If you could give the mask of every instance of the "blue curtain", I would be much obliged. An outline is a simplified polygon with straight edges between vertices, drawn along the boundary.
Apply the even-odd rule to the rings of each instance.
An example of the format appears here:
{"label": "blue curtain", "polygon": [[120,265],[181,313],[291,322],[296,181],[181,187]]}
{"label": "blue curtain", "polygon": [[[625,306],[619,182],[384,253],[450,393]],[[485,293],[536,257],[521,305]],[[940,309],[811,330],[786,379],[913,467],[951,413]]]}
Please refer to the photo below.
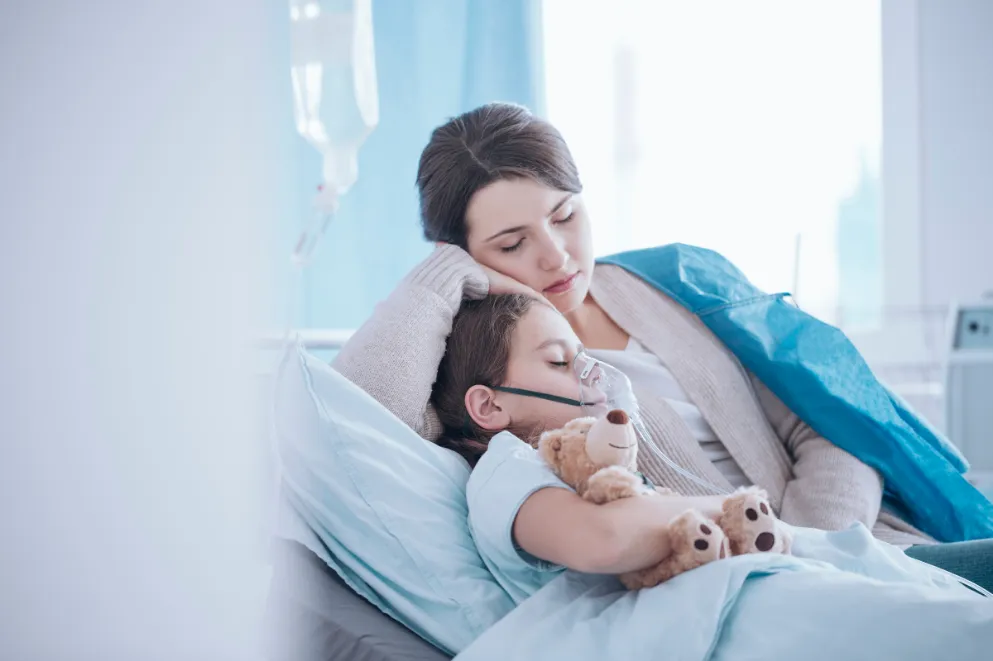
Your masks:
{"label": "blue curtain", "polygon": [[[305,274],[298,324],[309,327],[355,328],[368,317],[376,303],[386,297],[407,271],[430,252],[431,246],[421,237],[415,181],[418,158],[433,128],[453,116],[490,101],[514,101],[542,113],[539,0],[373,0],[373,10],[381,122],[368,139],[359,156],[359,181],[342,200],[341,207]],[[300,182],[298,220],[306,214],[320,173],[319,157],[300,139],[297,169]],[[292,224],[297,232],[301,221]]]}

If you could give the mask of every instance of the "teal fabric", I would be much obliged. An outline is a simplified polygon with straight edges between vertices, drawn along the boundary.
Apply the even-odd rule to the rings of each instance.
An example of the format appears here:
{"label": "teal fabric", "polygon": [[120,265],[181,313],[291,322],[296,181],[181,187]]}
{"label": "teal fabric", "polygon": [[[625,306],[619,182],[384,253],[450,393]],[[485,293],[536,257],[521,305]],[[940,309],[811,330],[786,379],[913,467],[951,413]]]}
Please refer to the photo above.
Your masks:
{"label": "teal fabric", "polygon": [[745,367],[758,376],[786,405],[821,435],[883,474],[887,502],[916,526],[941,541],[963,541],[993,537],[993,503],[963,477],[967,464],[955,448],[877,380],[857,350],[841,331],[801,311],[782,294],[769,295],[754,287],[737,268],[716,252],[680,243],[622,253],[599,261],[622,266],[693,312],[729,349]]}
{"label": "teal fabric", "polygon": [[944,573],[904,555],[898,548],[875,540],[865,526],[858,524],[847,530],[830,532],[794,527],[793,556],[750,554],[709,563],[648,590],[626,591],[615,578],[564,572],[511,612],[458,656],[457,661],[547,660],[600,661],[607,659],[666,659],[742,661],[801,658],[805,661],[837,661],[841,659],[898,659],[902,661],[931,661],[935,659],[986,661],[993,646],[993,599],[974,594]]}
{"label": "teal fabric", "polygon": [[509,432],[502,432],[491,439],[486,452],[478,462],[468,482],[467,491],[470,530],[480,554],[491,573],[518,605],[559,574],[564,569],[531,556],[515,545],[512,528],[519,509],[531,494],[545,487],[569,489],[538,455],[534,449]]}
{"label": "teal fabric", "polygon": [[904,552],[909,556],[945,570],[968,580],[993,593],[993,540],[986,539],[965,542],[912,546]]}
{"label": "teal fabric", "polygon": [[354,384],[296,345],[289,348],[276,375],[273,430],[280,460],[282,491],[277,536],[302,543],[337,572],[350,587],[392,617],[445,651],[457,653],[515,605],[484,565],[469,532],[466,487],[471,471],[460,456],[425,440]]}

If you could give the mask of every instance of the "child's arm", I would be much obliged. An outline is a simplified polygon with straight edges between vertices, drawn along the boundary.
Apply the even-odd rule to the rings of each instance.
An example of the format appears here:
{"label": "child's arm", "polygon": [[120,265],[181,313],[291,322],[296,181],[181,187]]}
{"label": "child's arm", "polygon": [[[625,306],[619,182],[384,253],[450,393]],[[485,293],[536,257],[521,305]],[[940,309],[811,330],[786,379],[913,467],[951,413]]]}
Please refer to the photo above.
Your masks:
{"label": "child's arm", "polygon": [[671,551],[667,530],[669,521],[689,509],[697,509],[710,518],[720,517],[722,496],[688,497],[679,496],[626,498],[601,505],[587,502],[570,490],[546,487],[533,493],[519,509],[513,528],[514,539],[519,547],[537,558],[578,571],[589,573],[616,574],[643,569],[662,561]]}

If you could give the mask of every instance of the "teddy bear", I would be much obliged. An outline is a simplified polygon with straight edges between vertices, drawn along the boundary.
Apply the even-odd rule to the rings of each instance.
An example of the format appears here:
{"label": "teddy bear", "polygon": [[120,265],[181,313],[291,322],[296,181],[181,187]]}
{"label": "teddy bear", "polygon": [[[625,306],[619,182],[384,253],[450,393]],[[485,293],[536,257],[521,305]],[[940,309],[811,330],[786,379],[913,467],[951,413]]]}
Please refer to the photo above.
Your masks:
{"label": "teddy bear", "polygon": [[[575,489],[578,495],[593,503],[602,504],[626,497],[640,496],[663,497],[676,494],[672,490],[653,486],[637,472],[637,436],[629,417],[623,410],[614,409],[603,418],[578,418],[567,423],[563,428],[544,432],[538,442],[538,453],[559,478]],[[714,521],[692,509],[674,518],[669,525],[672,553],[655,566],[623,574],[619,578],[629,590],[651,587],[684,572],[731,555],[759,552],[789,553],[792,537],[788,528],[775,517],[764,491],[752,487],[740,489],[724,500],[720,521]]]}

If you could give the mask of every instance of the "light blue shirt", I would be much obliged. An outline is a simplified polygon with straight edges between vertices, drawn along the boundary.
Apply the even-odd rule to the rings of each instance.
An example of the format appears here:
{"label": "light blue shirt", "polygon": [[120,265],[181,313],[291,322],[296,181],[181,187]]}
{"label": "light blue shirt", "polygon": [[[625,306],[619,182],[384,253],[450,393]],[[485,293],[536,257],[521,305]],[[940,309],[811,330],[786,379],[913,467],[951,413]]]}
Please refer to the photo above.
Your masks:
{"label": "light blue shirt", "polygon": [[478,462],[468,481],[467,492],[470,531],[484,563],[495,578],[518,605],[562,572],[564,568],[535,558],[517,546],[513,538],[513,525],[520,507],[536,491],[547,487],[571,489],[551,471],[534,449],[509,432],[501,432],[492,438],[485,453]]}

